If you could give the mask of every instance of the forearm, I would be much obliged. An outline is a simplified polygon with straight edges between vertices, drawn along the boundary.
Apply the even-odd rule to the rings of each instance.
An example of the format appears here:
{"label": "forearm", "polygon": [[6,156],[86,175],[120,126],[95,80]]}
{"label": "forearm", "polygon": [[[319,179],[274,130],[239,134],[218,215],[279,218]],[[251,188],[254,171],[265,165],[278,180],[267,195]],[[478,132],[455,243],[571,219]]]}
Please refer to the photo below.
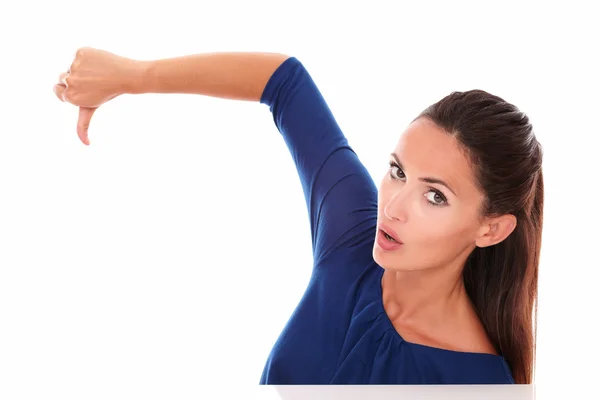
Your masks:
{"label": "forearm", "polygon": [[289,56],[275,53],[223,52],[189,55],[180,57],[147,61],[140,61],[141,76],[130,90],[133,94],[154,93],[167,93],[196,94],[236,100],[259,101],[265,87],[269,79],[275,71]]}

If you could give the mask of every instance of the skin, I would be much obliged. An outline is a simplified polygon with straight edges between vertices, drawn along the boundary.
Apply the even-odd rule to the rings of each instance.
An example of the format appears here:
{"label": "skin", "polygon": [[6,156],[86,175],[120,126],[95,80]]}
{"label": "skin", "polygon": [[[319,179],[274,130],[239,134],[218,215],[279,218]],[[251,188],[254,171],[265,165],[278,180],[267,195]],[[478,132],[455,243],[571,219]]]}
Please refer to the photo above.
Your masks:
{"label": "skin", "polygon": [[[382,279],[383,301],[387,314],[401,336],[407,341],[450,350],[495,353],[469,300],[461,279],[462,267],[468,255],[477,246],[486,247],[504,240],[514,229],[516,221],[512,215],[484,218],[476,214],[484,197],[476,188],[470,163],[454,138],[427,120],[420,119],[412,123],[402,135],[394,152],[402,163],[403,171],[393,166],[380,185],[378,222],[390,227],[404,243],[400,249],[391,252],[385,251],[376,244],[373,250],[374,260],[386,270]],[[58,99],[80,107],[76,133],[83,144],[90,145],[88,131],[93,114],[102,104],[123,94],[166,93],[187,93],[237,100],[258,101],[269,78],[288,55],[273,53],[210,53],[147,61],[135,60],[98,49],[85,47],[78,50],[68,70],[59,75],[54,91]],[[433,177],[446,181],[455,193],[439,184],[426,184],[418,179],[422,177]],[[432,188],[439,191],[447,200],[447,205],[443,200]],[[438,207],[429,204],[427,199],[443,205]]]}
{"label": "skin", "polygon": [[[398,250],[386,251],[376,243],[373,250],[374,260],[385,269],[382,280],[383,302],[387,313],[399,334],[407,341],[428,346],[459,351],[496,354],[469,299],[462,281],[462,269],[468,256],[476,246],[486,247],[504,240],[516,226],[516,219],[511,214],[492,218],[479,216],[479,210],[485,196],[477,189],[471,163],[455,138],[427,119],[421,118],[413,122],[402,135],[390,159],[392,165],[380,184],[378,203],[378,222],[394,230],[403,245]],[[445,181],[452,190],[441,184],[422,182],[425,176]],[[397,166],[398,159],[403,168]]]}
{"label": "skin", "polygon": [[75,57],[68,70],[60,74],[58,82],[53,89],[59,100],[70,103],[79,107],[77,130],[78,138],[86,145],[90,145],[89,134],[90,123],[95,112],[101,105],[123,94],[171,93],[186,94],[196,94],[227,99],[256,102],[260,100],[261,95],[267,82],[274,72],[289,56],[277,53],[251,52],[228,52],[206,53],[146,61],[127,58],[104,50],[86,47],[77,50]]}

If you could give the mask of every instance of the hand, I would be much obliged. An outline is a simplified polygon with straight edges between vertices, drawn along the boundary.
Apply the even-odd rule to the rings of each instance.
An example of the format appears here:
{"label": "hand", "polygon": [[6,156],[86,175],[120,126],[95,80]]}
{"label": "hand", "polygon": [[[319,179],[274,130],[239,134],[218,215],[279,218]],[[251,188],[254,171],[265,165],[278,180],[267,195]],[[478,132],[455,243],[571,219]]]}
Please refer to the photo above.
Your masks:
{"label": "hand", "polygon": [[109,52],[92,48],[86,47],[78,50],[74,59],[68,71],[60,74],[59,83],[54,86],[54,91],[59,100],[79,106],[79,114],[77,126],[77,135],[86,146],[90,144],[88,134],[91,118],[98,107],[110,100],[122,94],[127,93],[135,82],[142,74],[141,63],[134,60],[118,56]]}

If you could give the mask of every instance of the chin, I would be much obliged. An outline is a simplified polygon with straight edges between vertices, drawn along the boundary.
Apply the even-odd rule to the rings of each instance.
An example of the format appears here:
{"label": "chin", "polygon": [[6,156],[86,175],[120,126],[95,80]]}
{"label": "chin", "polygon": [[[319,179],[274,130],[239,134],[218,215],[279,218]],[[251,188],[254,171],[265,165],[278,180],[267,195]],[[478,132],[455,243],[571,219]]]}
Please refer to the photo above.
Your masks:
{"label": "chin", "polygon": [[390,254],[375,245],[372,252],[373,258],[376,263],[383,268],[387,270],[405,270],[405,268],[398,267],[407,264],[402,262],[402,258],[395,254]]}
{"label": "chin", "polygon": [[376,245],[375,245],[372,252],[373,260],[381,267],[386,270],[392,271],[405,272],[418,271],[422,270],[427,269],[426,267],[415,265],[415,263],[408,260],[400,254],[396,254],[385,251]]}

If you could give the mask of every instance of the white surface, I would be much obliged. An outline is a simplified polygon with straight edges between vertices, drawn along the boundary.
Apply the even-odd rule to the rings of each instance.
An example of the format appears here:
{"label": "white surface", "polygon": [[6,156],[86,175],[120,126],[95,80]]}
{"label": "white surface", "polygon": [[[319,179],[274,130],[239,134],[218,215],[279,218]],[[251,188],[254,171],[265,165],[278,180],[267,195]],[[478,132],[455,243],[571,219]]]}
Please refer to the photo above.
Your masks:
{"label": "white surface", "polygon": [[357,153],[378,181],[400,132],[419,111],[451,91],[481,88],[505,97],[530,115],[545,150],[546,205],[544,243],[541,263],[537,383],[554,394],[579,392],[580,385],[597,380],[598,248],[597,122],[598,59],[593,56],[599,29],[592,7],[576,1],[563,5],[523,2],[484,3],[444,2],[374,2],[368,7],[331,2],[193,2],[171,1],[150,6],[148,2],[86,2],[61,0],[47,3],[10,3],[1,10],[3,101],[0,113],[0,399],[197,398],[207,383],[246,394],[255,389],[268,353],[304,290],[310,274],[311,246],[305,203],[293,163],[266,106],[190,96],[124,96],[104,106],[94,115],[90,131],[91,147],[85,147],[76,137],[77,108],[58,102],[51,90],[60,73],[67,69],[78,46],[94,46],[128,56],[148,59],[200,52],[237,50],[276,51],[296,56],[308,67]]}
{"label": "white surface", "polygon": [[303,400],[307,399],[316,400],[331,400],[335,399],[354,400],[374,399],[383,400],[409,399],[414,400],[452,400],[456,399],[467,400],[478,400],[482,399],[491,400],[534,400],[536,391],[534,385],[509,385],[465,386],[459,385],[447,386],[443,385],[437,386],[306,386],[292,386],[269,386],[259,387],[251,393],[250,398],[258,400]]}

